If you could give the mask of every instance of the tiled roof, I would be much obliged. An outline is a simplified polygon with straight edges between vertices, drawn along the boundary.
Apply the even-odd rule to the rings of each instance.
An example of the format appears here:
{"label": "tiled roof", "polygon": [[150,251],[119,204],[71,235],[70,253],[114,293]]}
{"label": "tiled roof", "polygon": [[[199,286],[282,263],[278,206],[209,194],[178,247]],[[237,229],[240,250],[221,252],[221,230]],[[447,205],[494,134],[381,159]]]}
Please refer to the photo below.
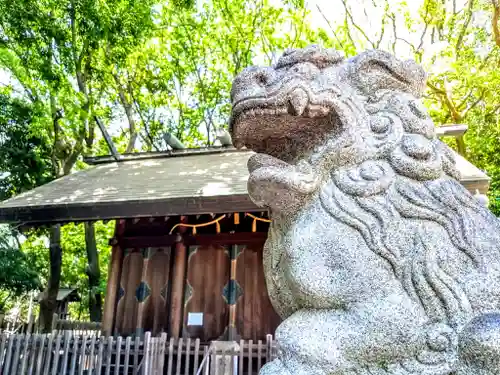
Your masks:
{"label": "tiled roof", "polygon": [[[161,216],[218,212],[232,212],[257,209],[247,196],[247,161],[252,152],[231,150],[223,152],[186,153],[181,156],[171,157],[156,157],[138,158],[100,164],[61,178],[0,203],[0,221],[20,221],[27,222],[84,220],[147,216]],[[484,193],[488,188],[489,179],[485,174],[457,154],[457,163],[462,175],[462,183],[473,192],[477,189]]]}
{"label": "tiled roof", "polygon": [[[81,299],[76,288],[59,288],[56,299],[58,302],[63,300],[68,299],[68,302],[79,301]],[[37,301],[40,301],[43,297],[43,292],[38,294],[36,298]]]}

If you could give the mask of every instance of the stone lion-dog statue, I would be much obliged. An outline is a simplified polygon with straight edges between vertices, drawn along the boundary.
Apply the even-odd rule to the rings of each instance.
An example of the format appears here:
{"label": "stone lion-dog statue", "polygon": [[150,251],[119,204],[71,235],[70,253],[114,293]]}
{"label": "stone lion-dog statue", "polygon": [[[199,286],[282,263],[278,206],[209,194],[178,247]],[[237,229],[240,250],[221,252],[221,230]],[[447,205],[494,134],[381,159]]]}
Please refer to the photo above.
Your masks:
{"label": "stone lion-dog statue", "polygon": [[232,108],[230,129],[236,148],[247,147],[255,152],[248,161],[249,172],[248,193],[257,205],[269,210],[272,221],[264,251],[264,266],[268,291],[274,307],[284,320],[275,333],[279,348],[278,358],[261,368],[260,375],[442,375],[500,375],[500,221],[460,184],[452,151],[436,137],[434,124],[419,100],[426,86],[426,72],[412,60],[402,61],[381,50],[370,50],[348,59],[337,51],[316,46],[287,50],[274,67],[250,67],[241,72],[234,80],[231,92]]}

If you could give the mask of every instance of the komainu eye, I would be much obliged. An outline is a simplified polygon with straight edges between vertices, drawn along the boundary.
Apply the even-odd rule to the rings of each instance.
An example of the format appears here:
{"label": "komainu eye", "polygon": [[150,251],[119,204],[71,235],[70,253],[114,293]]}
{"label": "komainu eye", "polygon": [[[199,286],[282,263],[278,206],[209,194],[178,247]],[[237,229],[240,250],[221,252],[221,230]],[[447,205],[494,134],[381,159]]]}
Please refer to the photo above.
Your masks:
{"label": "komainu eye", "polygon": [[307,78],[309,78],[317,74],[319,71],[318,66],[317,68],[314,64],[307,62],[296,64],[290,68],[290,72],[294,73],[298,75],[301,75]]}
{"label": "komainu eye", "polygon": [[259,84],[266,85],[268,82],[268,78],[265,74],[261,73],[259,73],[256,77],[256,79]]}

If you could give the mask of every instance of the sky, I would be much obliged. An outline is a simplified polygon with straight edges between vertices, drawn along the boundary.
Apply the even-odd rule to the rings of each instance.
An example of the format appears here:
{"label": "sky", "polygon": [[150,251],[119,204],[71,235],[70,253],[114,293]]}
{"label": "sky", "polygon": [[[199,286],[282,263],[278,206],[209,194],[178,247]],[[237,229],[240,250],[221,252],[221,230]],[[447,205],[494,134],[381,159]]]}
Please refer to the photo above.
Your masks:
{"label": "sky", "polygon": [[[348,0],[350,11],[357,25],[361,26],[363,30],[371,40],[377,40],[381,30],[384,2],[380,0]],[[311,11],[311,25],[314,27],[323,28],[329,31],[329,27],[325,16],[332,25],[342,23],[345,16],[344,6],[341,0],[307,0],[307,6]],[[418,28],[413,33],[408,31],[404,23],[404,18],[402,14],[397,12],[397,5],[402,0],[389,0],[390,5],[395,8],[398,37],[403,38],[414,44],[418,45],[419,39],[421,34]],[[406,2],[407,9],[415,18],[418,17],[418,12],[423,3],[423,0],[412,0]],[[398,44],[398,57],[403,58],[409,58],[413,55],[411,49],[403,43]],[[393,31],[386,30],[386,35]],[[457,0],[460,2],[465,0]],[[377,6],[373,6],[374,2]]]}

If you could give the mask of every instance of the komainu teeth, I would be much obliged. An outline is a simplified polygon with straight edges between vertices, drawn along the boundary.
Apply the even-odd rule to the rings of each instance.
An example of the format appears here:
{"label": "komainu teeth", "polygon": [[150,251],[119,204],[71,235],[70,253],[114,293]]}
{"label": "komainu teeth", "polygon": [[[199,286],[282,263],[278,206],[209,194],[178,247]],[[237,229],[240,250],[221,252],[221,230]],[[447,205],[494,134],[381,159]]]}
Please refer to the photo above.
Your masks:
{"label": "komainu teeth", "polygon": [[286,114],[289,110],[285,107],[279,107],[275,108],[253,108],[248,110],[244,112],[243,116],[246,117],[255,117],[263,115],[279,115]]}
{"label": "komainu teeth", "polygon": [[296,116],[301,116],[303,115],[311,118],[324,116],[328,114],[331,109],[329,106],[318,104],[312,104],[303,90],[298,89],[288,98],[288,106],[283,106],[266,108],[258,107],[249,109],[242,114],[242,118],[247,118],[251,117],[253,118],[265,115],[276,116],[290,114]]}
{"label": "komainu teeth", "polygon": [[330,109],[329,107],[322,105],[314,104],[310,104],[309,107],[309,112],[308,110],[309,117],[319,117],[327,115],[329,113]]}
{"label": "komainu teeth", "polygon": [[290,95],[290,99],[289,99],[291,106],[292,106],[296,116],[301,116],[304,112],[308,104],[309,100],[307,93],[304,90],[300,89],[295,89]]}

